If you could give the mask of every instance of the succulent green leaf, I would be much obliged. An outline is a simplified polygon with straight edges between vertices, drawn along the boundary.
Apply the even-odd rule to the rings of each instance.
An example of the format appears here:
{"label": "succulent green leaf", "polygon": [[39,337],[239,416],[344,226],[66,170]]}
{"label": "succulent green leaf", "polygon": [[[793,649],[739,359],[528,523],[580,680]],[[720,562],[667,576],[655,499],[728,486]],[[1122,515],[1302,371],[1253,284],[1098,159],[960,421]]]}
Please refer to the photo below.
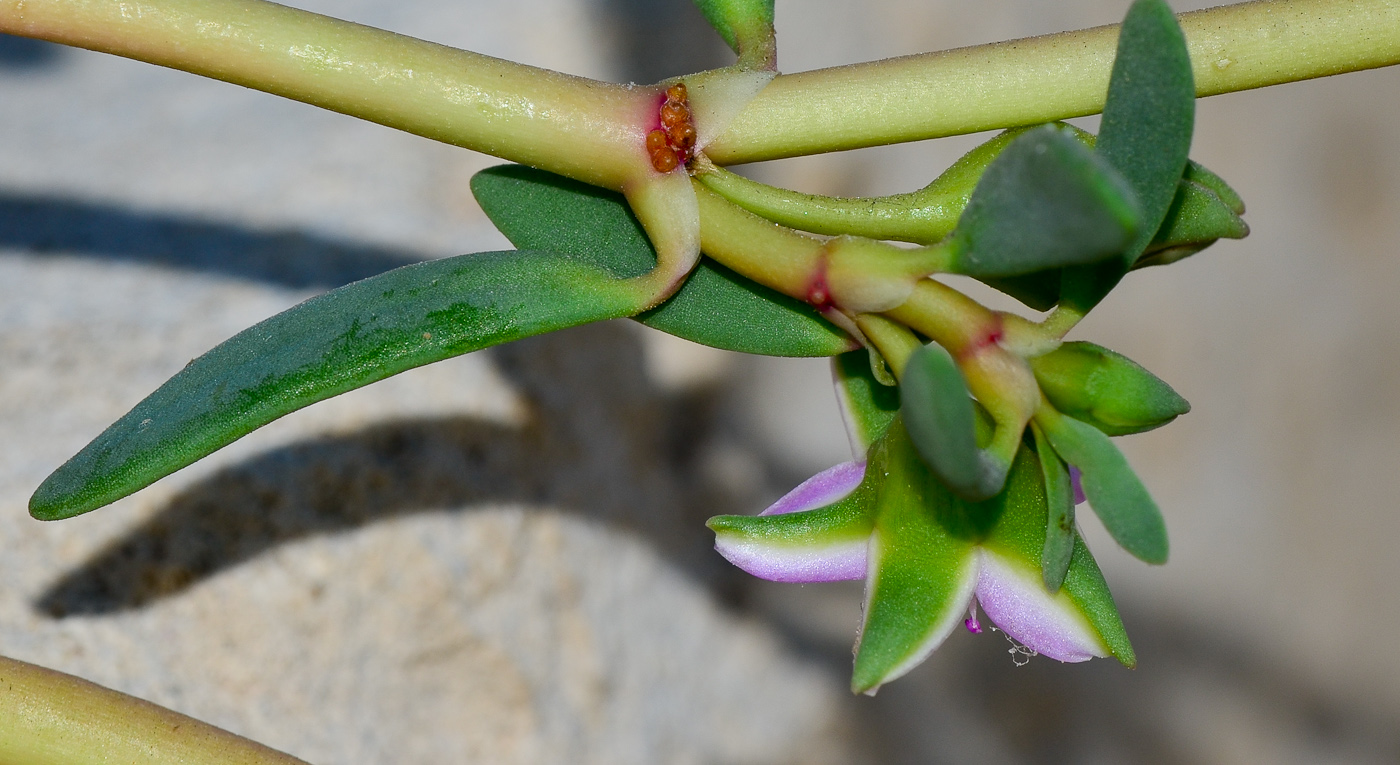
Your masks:
{"label": "succulent green leaf", "polygon": [[1165,382],[1125,356],[1089,342],[1066,342],[1054,351],[1029,360],[1042,391],[1057,410],[1094,426],[1108,435],[1117,436],[1142,432],[1159,427],[1190,410],[1190,405]]}
{"label": "succulent green leaf", "polygon": [[864,348],[833,357],[832,364],[838,399],[854,452],[863,455],[877,439],[884,435],[900,408],[899,387],[884,385],[874,377],[868,352]]}
{"label": "succulent green leaf", "polygon": [[198,460],[246,434],[292,411],[418,366],[512,340],[590,322],[631,315],[641,308],[647,295],[600,266],[550,251],[478,253],[406,266],[340,288],[311,299],[242,332],[193,361],[51,475],[32,496],[29,509],[36,518],[47,520],[69,517],[106,505]]}
{"label": "succulent green leaf", "polygon": [[1109,292],[1144,251],[1166,217],[1186,167],[1193,127],[1195,88],[1185,39],[1169,6],[1162,0],[1135,0],[1122,25],[1095,151],[1124,176],[1138,198],[1143,226],[1117,261],[1071,268],[1065,271],[1062,301],[1080,312],[1087,312]]}
{"label": "succulent green leaf", "polygon": [[[995,525],[980,544],[1005,559],[1018,561],[1033,572],[1038,567],[1043,573],[1049,564],[1044,548],[1045,532],[1050,523],[1046,491],[1042,479],[1043,468],[1036,456],[1023,446],[1017,456],[1007,481],[1007,488],[999,498],[1003,508]],[[1135,666],[1135,654],[1107,584],[1090,551],[1076,531],[1071,517],[1069,540],[1071,545],[1060,587],[1046,587],[1051,592],[1059,591],[1057,597],[1068,598],[1085,617],[1115,658],[1128,667]],[[1037,440],[1037,453],[1054,455],[1048,448],[1042,449]]]}
{"label": "succulent green leaf", "polygon": [[1009,466],[979,447],[976,435],[977,415],[963,376],[946,350],[935,344],[929,344],[914,352],[907,361],[901,385],[901,412],[911,440],[930,469],[958,495],[970,500],[982,500],[997,494],[1003,486]]}
{"label": "succulent green leaf", "polygon": [[1059,415],[1043,419],[1038,414],[1037,419],[1055,452],[1081,471],[1081,480],[1087,500],[1112,537],[1127,551],[1146,563],[1165,564],[1168,556],[1168,544],[1165,525],[1159,509],[1122,454],[1105,434],[1093,426],[1068,416]]}
{"label": "succulent green leaf", "polygon": [[976,583],[976,561],[974,540],[950,533],[933,505],[953,498],[929,472],[911,446],[901,424],[896,419],[880,448],[888,448],[885,475],[876,503],[876,522],[869,549],[871,575],[867,580],[865,618],[857,649],[851,687],[856,692],[870,692],[916,666],[959,624]]}
{"label": "succulent green leaf", "polygon": [[1092,263],[1119,254],[1137,234],[1140,218],[1132,189],[1104,159],[1056,126],[1048,125],[1021,134],[990,163],[973,193],[951,238],[953,272],[979,277],[1007,277],[1075,264]]}
{"label": "succulent green leaf", "polygon": [[1169,264],[1196,252],[1221,238],[1239,239],[1248,235],[1249,227],[1230,206],[1210,189],[1201,184],[1183,179],[1178,185],[1178,189],[1166,219],[1143,254],[1134,264],[1133,268]]}
{"label": "succulent green leaf", "polygon": [[1236,215],[1243,215],[1246,210],[1245,203],[1236,191],[1231,187],[1217,174],[1194,161],[1188,161],[1183,179],[1188,182],[1195,183],[1205,187],[1213,193]]}
{"label": "succulent green leaf", "polygon": [[1074,494],[1070,476],[1066,466],[1053,450],[1038,425],[1032,423],[1031,428],[1042,473],[1047,513],[1041,557],[1042,576],[1046,587],[1052,593],[1060,589],[1070,566],[1076,535],[1074,514],[1075,510]]}
{"label": "succulent green leaf", "polygon": [[[521,165],[504,165],[481,171],[471,181],[473,192],[491,221],[518,247],[568,253],[622,275],[637,276],[652,270],[656,261],[655,252],[621,195]],[[819,315],[811,306],[757,284],[706,258],[701,262],[674,296],[659,306],[636,317],[642,324],[698,343],[728,350],[775,356],[832,356],[855,348],[854,341]]]}

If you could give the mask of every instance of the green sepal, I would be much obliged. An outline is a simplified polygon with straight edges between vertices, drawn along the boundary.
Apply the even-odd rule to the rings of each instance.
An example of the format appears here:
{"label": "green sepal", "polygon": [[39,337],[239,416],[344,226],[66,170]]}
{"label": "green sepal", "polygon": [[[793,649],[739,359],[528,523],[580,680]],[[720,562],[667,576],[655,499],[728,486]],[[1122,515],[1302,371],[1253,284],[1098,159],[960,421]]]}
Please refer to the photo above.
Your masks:
{"label": "green sepal", "polygon": [[900,400],[899,387],[883,385],[874,375],[869,354],[865,349],[848,352],[832,358],[833,377],[842,414],[855,454],[864,454],[886,431],[899,410]]}
{"label": "green sepal", "polygon": [[947,519],[939,516],[957,500],[935,479],[914,450],[900,420],[895,420],[879,447],[887,449],[884,478],[876,502],[876,522],[869,549],[871,578],[867,579],[864,621],[857,646],[851,687],[854,692],[870,692],[916,666],[956,627],[971,599],[976,580],[975,536],[951,533]]}
{"label": "green sepal", "polygon": [[978,277],[1007,277],[1070,265],[1096,262],[1119,254],[1137,234],[1141,218],[1132,189],[1104,159],[1055,125],[1046,125],[1019,135],[987,166],[951,237],[953,272]]}
{"label": "green sepal", "polygon": [[308,405],[425,364],[516,339],[586,323],[630,315],[639,310],[647,296],[602,267],[565,255],[540,250],[466,255],[402,267],[322,294],[249,328],[197,358],[47,478],[30,500],[30,514],[42,520],[65,518],[104,506],[188,465],[273,420]]}
{"label": "green sepal", "polygon": [[[996,524],[981,542],[983,547],[1005,558],[1017,561],[1031,571],[1044,571],[1048,562],[1044,553],[1045,532],[1049,523],[1047,497],[1043,480],[1044,468],[1038,456],[1023,445],[1018,453],[1001,500],[1002,508]],[[1115,658],[1128,667],[1136,666],[1135,654],[1105,579],[1083,540],[1074,529],[1071,518],[1069,539],[1071,548],[1057,597],[1067,597],[1087,620]],[[1046,586],[1054,594],[1057,589]]]}
{"label": "green sepal", "polygon": [[[637,276],[652,270],[656,261],[655,251],[621,195],[546,172],[519,165],[503,165],[484,170],[472,178],[471,189],[491,221],[518,247],[545,249],[572,254],[622,275]],[[809,305],[752,282],[705,257],[675,295],[661,305],[635,317],[645,325],[705,345],[735,351],[776,356],[831,356],[851,350],[856,342],[824,319]]]}
{"label": "green sepal", "polygon": [[997,494],[1003,486],[1009,465],[978,446],[977,415],[963,376],[949,353],[937,344],[928,344],[915,351],[907,361],[901,383],[901,412],[910,437],[925,463],[953,492],[969,500],[982,500]]}
{"label": "green sepal", "polygon": [[1250,229],[1235,211],[1211,189],[1201,184],[1183,179],[1179,182],[1177,192],[1165,220],[1150,244],[1134,264],[1133,268],[1173,263],[1197,252],[1221,238],[1240,239],[1248,235]]}
{"label": "green sepal", "polygon": [[1190,404],[1162,380],[1125,356],[1089,342],[1077,341],[1065,343],[1052,352],[1030,359],[1029,363],[1043,393],[1058,411],[1090,424],[1109,435],[1118,436],[1143,432],[1162,426],[1190,410]]}
{"label": "green sepal", "polygon": [[1117,50],[1095,150],[1127,179],[1140,204],[1143,225],[1136,238],[1117,261],[1066,269],[1063,280],[1061,302],[1081,314],[1086,313],[1112,289],[1143,252],[1164,221],[1186,168],[1194,120],[1195,87],[1185,38],[1169,6],[1162,0],[1135,0],[1121,26]]}
{"label": "green sepal", "polygon": [[1105,434],[1093,426],[1068,416],[1056,415],[1046,417],[1036,416],[1054,450],[1081,473],[1081,482],[1088,502],[1115,541],[1131,554],[1147,563],[1163,564],[1168,558],[1168,543],[1165,524],[1159,509],[1122,454]]}
{"label": "green sepal", "polygon": [[1042,577],[1047,590],[1053,593],[1060,590],[1071,562],[1076,536],[1074,490],[1067,467],[1051,447],[1039,426],[1032,423],[1031,428],[1043,478],[1046,507],[1046,519],[1041,556]]}
{"label": "green sepal", "polygon": [[1245,203],[1236,191],[1217,174],[1196,162],[1188,161],[1184,175],[1183,180],[1203,186],[1214,194],[1236,215],[1243,215],[1246,211]]}

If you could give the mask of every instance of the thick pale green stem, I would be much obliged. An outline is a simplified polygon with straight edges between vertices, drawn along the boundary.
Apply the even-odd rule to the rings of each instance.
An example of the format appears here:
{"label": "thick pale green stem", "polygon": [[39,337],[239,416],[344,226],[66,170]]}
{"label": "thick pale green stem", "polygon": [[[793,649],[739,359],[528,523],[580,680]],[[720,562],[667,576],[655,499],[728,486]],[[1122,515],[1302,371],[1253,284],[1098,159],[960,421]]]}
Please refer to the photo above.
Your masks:
{"label": "thick pale green stem", "polygon": [[[716,164],[733,164],[917,140],[1069,118],[1100,112],[1104,102],[1118,34],[1117,25],[780,76],[752,102],[705,152]],[[1207,96],[1400,63],[1400,0],[1266,0],[1183,14],[1179,17],[1188,42],[1198,95]]]}
{"label": "thick pale green stem", "polygon": [[660,90],[607,84],[467,52],[259,0],[0,0],[0,32],[35,37],[172,67],[270,92],[614,189],[653,171],[645,149],[645,133],[655,126]]}
{"label": "thick pale green stem", "polygon": [[[618,190],[648,168],[643,137],[654,121],[653,89],[609,85],[478,55],[258,0],[0,0],[0,30],[117,54],[249,86]],[[915,140],[1092,114],[1102,108],[1118,30],[1113,26],[777,77],[705,151],[716,163],[729,164]],[[1182,14],[1200,95],[1206,96],[1400,63],[1400,0],[1271,0]]]}
{"label": "thick pale green stem", "polygon": [[72,676],[0,656],[0,763],[7,765],[77,765],[107,763],[142,763],[146,765],[306,765],[303,761],[151,703],[113,691]]}

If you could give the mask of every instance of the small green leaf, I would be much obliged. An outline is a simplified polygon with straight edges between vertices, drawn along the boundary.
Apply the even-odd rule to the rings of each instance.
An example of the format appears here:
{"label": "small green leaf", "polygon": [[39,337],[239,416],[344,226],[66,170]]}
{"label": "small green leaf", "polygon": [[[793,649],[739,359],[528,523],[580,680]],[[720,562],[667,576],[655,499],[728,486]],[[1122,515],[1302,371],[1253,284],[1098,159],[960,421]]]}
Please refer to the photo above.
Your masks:
{"label": "small green leaf", "polygon": [[1168,544],[1165,525],[1159,509],[1122,454],[1105,434],[1093,426],[1068,416],[1059,415],[1043,420],[1038,414],[1037,419],[1055,452],[1081,471],[1081,480],[1087,500],[1112,537],[1127,551],[1146,563],[1165,564],[1168,556]]}
{"label": "small green leaf", "polygon": [[[774,35],[774,0],[695,0],[695,4],[732,50],[741,55],[741,64],[756,66],[769,66],[765,58],[773,53]],[[762,51],[763,55],[756,54],[751,51]]]}
{"label": "small green leaf", "polygon": [[[657,256],[621,195],[520,165],[502,165],[478,173],[471,182],[473,192],[489,218],[517,247],[569,253],[625,276],[643,275],[654,267]],[[658,307],[636,317],[643,324],[698,343],[728,350],[775,356],[832,356],[855,348],[854,341],[819,315],[811,306],[757,284],[705,258],[673,297]]]}
{"label": "small green leaf", "polygon": [[979,277],[1006,277],[1074,264],[1092,263],[1119,254],[1136,235],[1140,218],[1133,192],[1112,167],[1071,135],[1051,124],[1021,134],[986,168],[951,238],[954,272]]}
{"label": "small green leaf", "polygon": [[832,362],[839,404],[856,454],[864,454],[875,441],[884,435],[900,408],[899,387],[884,385],[874,377],[869,354],[864,348],[833,357]]}
{"label": "small green leaf", "polygon": [[854,692],[870,692],[916,666],[959,624],[976,584],[976,560],[973,540],[952,535],[939,518],[934,506],[953,497],[937,483],[911,447],[902,427],[896,420],[887,436],[886,476],[877,500],[875,530],[869,547],[873,577],[867,580],[865,618],[857,647],[852,683]]}
{"label": "small green leaf", "polygon": [[1056,410],[1094,426],[1108,435],[1117,436],[1142,432],[1159,427],[1190,410],[1190,405],[1165,382],[1123,355],[1091,343],[1078,341],[1065,343],[1050,353],[1030,359],[1030,365],[1043,392]]}
{"label": "small green leaf", "polygon": [[190,464],[271,421],[300,408],[418,366],[512,340],[590,322],[631,315],[638,310],[647,296],[601,267],[564,255],[540,251],[478,253],[406,266],[340,288],[307,301],[242,332],[193,361],[46,479],[30,500],[31,515],[46,520],[69,517],[106,505]]}
{"label": "small green leaf", "polygon": [[1081,313],[1087,312],[1111,290],[1143,252],[1164,221],[1186,167],[1193,127],[1195,90],[1185,39],[1168,5],[1162,0],[1135,0],[1123,22],[1095,151],[1122,174],[1137,196],[1143,224],[1136,238],[1118,261],[1066,269],[1062,291],[1063,302]]}
{"label": "small green leaf", "polygon": [[1134,264],[1134,268],[1167,264],[1181,259],[1202,249],[1220,238],[1241,239],[1248,235],[1249,227],[1220,197],[1204,185],[1182,179],[1166,219],[1143,254]]}
{"label": "small green leaf", "polygon": [[977,416],[962,374],[946,350],[935,344],[929,344],[914,352],[907,361],[901,385],[901,410],[909,435],[919,454],[936,476],[958,495],[970,500],[982,500],[997,494],[1003,486],[1009,466],[978,447],[976,434]]}
{"label": "small green leaf", "polygon": [[1039,426],[1033,423],[1031,427],[1043,476],[1047,510],[1044,539],[1041,555],[1042,576],[1046,587],[1051,593],[1060,589],[1070,566],[1076,536],[1074,515],[1075,509],[1073,486],[1067,468],[1050,446]]}
{"label": "small green leaf", "polygon": [[1245,203],[1236,191],[1231,187],[1216,173],[1193,161],[1188,161],[1183,179],[1189,182],[1196,183],[1205,187],[1215,194],[1229,209],[1237,215],[1243,215],[1246,210]]}

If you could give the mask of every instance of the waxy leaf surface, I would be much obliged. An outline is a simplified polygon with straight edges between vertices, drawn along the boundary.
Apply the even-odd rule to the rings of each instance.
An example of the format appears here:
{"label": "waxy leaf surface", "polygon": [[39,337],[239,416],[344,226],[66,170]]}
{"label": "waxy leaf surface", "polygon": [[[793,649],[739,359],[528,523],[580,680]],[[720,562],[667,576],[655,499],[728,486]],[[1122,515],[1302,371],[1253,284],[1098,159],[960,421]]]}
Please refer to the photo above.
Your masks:
{"label": "waxy leaf surface", "polygon": [[1186,166],[1194,122],[1195,89],[1186,41],[1169,6],[1161,0],[1137,0],[1131,7],[1123,23],[1095,150],[1124,176],[1138,198],[1143,225],[1136,238],[1118,260],[1065,270],[1062,300],[1080,312],[1087,312],[1111,290],[1147,247],[1168,213]]}
{"label": "waxy leaf surface", "polygon": [[1138,233],[1141,218],[1134,193],[1113,167],[1070,134],[1051,124],[1020,134],[987,166],[952,235],[955,272],[978,277],[1006,277],[1074,264],[1092,263],[1119,254]]}
{"label": "waxy leaf surface", "polygon": [[1053,449],[1068,463],[1081,470],[1081,481],[1089,504],[1112,537],[1127,551],[1145,562],[1156,564],[1165,563],[1169,554],[1165,524],[1159,509],[1120,451],[1105,434],[1093,426],[1062,414],[1050,422],[1041,423]]}
{"label": "waxy leaf surface", "polygon": [[[472,180],[472,191],[491,220],[516,246],[568,253],[600,265],[619,275],[636,276],[648,272],[656,263],[655,252],[620,195],[521,165],[503,165],[480,172]],[[672,298],[635,318],[643,324],[698,343],[728,350],[775,356],[831,356],[853,349],[853,341],[807,305],[748,280],[705,258]]]}
{"label": "waxy leaf surface", "polygon": [[38,489],[29,503],[32,515],[44,520],[68,517],[106,505],[188,465],[269,422],[305,406],[416,367],[500,343],[581,324],[634,314],[645,297],[611,271],[573,257],[544,251],[480,253],[409,265],[322,294],[237,334],[189,364],[55,472]]}

